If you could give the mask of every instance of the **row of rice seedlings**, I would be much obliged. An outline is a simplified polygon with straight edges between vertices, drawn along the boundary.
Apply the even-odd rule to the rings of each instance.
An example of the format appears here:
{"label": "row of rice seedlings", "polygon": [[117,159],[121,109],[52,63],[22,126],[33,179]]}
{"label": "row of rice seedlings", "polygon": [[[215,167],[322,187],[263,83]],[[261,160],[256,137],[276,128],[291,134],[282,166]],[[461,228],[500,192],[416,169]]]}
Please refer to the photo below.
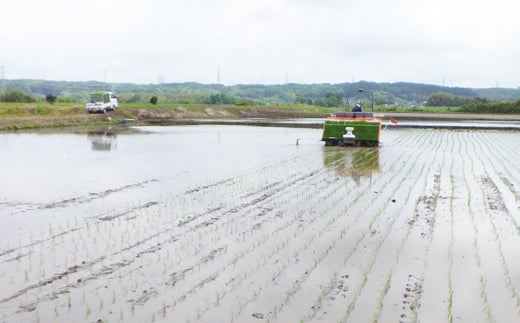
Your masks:
{"label": "row of rice seedlings", "polygon": [[320,285],[320,289],[319,293],[316,298],[308,313],[299,321],[301,322],[310,321],[314,320],[316,315],[321,308],[324,300],[334,289],[338,280],[337,272],[334,272],[326,283]]}
{"label": "row of rice seedlings", "polygon": [[[487,285],[484,277],[482,272],[481,263],[481,257],[479,251],[479,242],[478,244],[479,231],[477,227],[474,208],[473,206],[474,200],[470,184],[468,179],[474,174],[474,164],[473,159],[464,159],[463,161],[469,160],[469,167],[464,167],[465,171],[463,175],[464,185],[466,186],[467,196],[467,205],[469,217],[470,218],[473,232],[473,241],[472,245],[477,267],[480,277],[479,283],[480,291],[480,298],[483,304],[483,310],[485,314],[488,321],[494,321],[492,312],[490,306],[488,302],[487,291]],[[463,146],[465,146],[467,155],[470,155],[469,147],[469,143],[467,143]]]}
{"label": "row of rice seedlings", "polygon": [[[378,251],[381,247],[383,242],[391,231],[391,229],[400,214],[397,214],[389,220],[390,222],[386,227],[386,231],[381,234],[375,243],[372,254],[367,264],[363,267],[364,269],[361,273],[360,281],[356,289],[351,292],[352,295],[351,300],[341,320],[346,321],[350,314],[354,309],[356,301],[364,287],[369,273],[377,258]],[[401,177],[397,178],[393,178],[392,184],[394,187],[395,192],[390,195],[394,196],[401,187],[403,181],[409,177],[414,168],[411,162],[402,166],[408,165],[408,169],[402,169]],[[363,237],[367,236],[379,215],[382,210],[386,209],[386,205],[378,210],[370,221],[367,229]],[[405,195],[408,199],[413,188],[411,185]],[[344,264],[348,262],[352,253],[348,253],[348,257],[345,257]],[[416,157],[408,156],[410,157],[406,157],[407,160],[416,160]],[[420,171],[421,174],[424,171],[425,167],[424,164]],[[403,157],[396,159],[401,161]],[[363,240],[358,240],[358,244]],[[404,241],[402,239],[401,248]],[[426,141],[426,138],[422,139]],[[389,201],[385,202],[389,204]]]}
{"label": "row of rice seedlings", "polygon": [[[246,217],[243,217],[243,212],[241,212],[239,217],[226,217],[227,223],[222,221],[219,221],[218,226],[222,228],[226,227],[230,227],[232,222],[237,220],[241,220]],[[234,231],[238,231],[239,229],[239,227],[235,225],[236,229],[234,229]],[[215,226],[215,229],[217,232],[221,230],[217,230],[217,226]],[[246,221],[245,224],[250,223],[250,221]],[[252,230],[249,230],[247,231],[252,233]],[[243,240],[246,237],[242,235]],[[228,218],[232,218],[233,219],[228,219]]]}
{"label": "row of rice seedlings", "polygon": [[[40,232],[40,238],[36,239],[33,231],[29,235],[29,241],[22,241],[21,234],[18,239],[18,246],[15,248],[16,254],[12,261],[6,260],[7,266],[2,266],[4,274],[8,272],[12,274],[23,274],[22,282],[29,283],[29,277],[33,271],[34,265],[33,267],[34,262],[41,264],[48,251],[54,252],[58,246],[63,245],[66,234],[71,234],[78,230],[77,228],[73,230],[60,226],[60,230],[56,232],[52,225],[49,224],[48,228],[49,232],[48,236],[45,231]],[[15,270],[13,270],[12,266],[16,266]],[[39,246],[39,253],[36,250]],[[7,254],[3,257],[9,257]]]}
{"label": "row of rice seedlings", "polygon": [[[373,314],[373,321],[378,321],[381,317],[384,305],[384,300],[391,287],[391,282],[393,278],[394,271],[397,270],[397,266],[399,262],[401,253],[414,227],[415,226],[409,225],[409,218],[406,218],[402,224],[403,227],[406,228],[395,252],[394,262],[385,276],[384,282],[378,298],[376,307]],[[418,190],[412,186],[408,191],[404,199],[403,208],[409,203],[414,201],[412,198],[412,193],[416,196],[423,196],[428,187],[426,179],[427,179],[425,172],[426,172],[426,163],[423,164],[415,178],[426,178],[422,189]],[[419,200],[415,200],[414,215],[421,211],[417,209]]]}
{"label": "row of rice seedlings", "polygon": [[[84,244],[83,247],[85,246]],[[52,234],[52,231],[51,232]],[[95,239],[95,238],[94,237],[94,239]]]}
{"label": "row of rice seedlings", "polygon": [[[520,174],[517,168],[510,166],[517,163],[516,156],[509,152],[519,149],[518,140],[511,140],[507,143],[503,140],[506,135],[500,131],[500,135],[490,136],[485,136],[482,140],[487,148],[487,152],[482,152],[481,150],[482,157],[488,160],[488,166],[484,169],[492,169],[501,174],[500,181],[505,182],[507,190],[500,189],[501,194],[506,194],[509,192],[510,197],[509,200],[518,202],[520,195],[514,188],[520,187],[520,181],[518,181]],[[516,230],[518,236],[520,236],[520,222],[518,219],[518,215],[520,215],[518,208],[510,207],[515,205],[506,204],[508,220],[513,224],[512,228]],[[480,148],[482,149],[483,144]]]}
{"label": "row of rice seedlings", "polygon": [[[441,166],[438,170],[432,173],[433,178],[429,196],[431,197],[431,203],[429,203],[429,208],[427,211],[431,217],[426,220],[427,231],[426,235],[429,239],[425,242],[423,256],[422,267],[418,276],[416,277],[421,289],[424,284],[426,271],[429,266],[428,259],[429,252],[433,241],[437,218],[439,215],[437,211],[437,205],[441,187],[441,182],[440,184],[442,168]],[[412,312],[412,320],[417,321],[419,320],[419,310],[423,293],[421,291],[413,293],[410,304],[410,308]],[[446,147],[446,140],[442,140],[446,136],[446,132],[436,133],[435,138],[436,142],[432,148],[433,151],[438,152],[441,147]],[[443,153],[444,154],[434,153],[432,164],[437,164],[437,158],[442,157],[442,160],[438,163],[444,166],[446,162],[445,158],[447,154]],[[429,177],[425,177],[425,189],[428,185],[426,179]],[[417,214],[421,213],[421,210],[416,209],[415,211]]]}
{"label": "row of rice seedlings", "polygon": [[[279,250],[283,247],[283,245],[282,243],[282,247],[280,247],[280,243],[277,248],[273,251],[275,252]],[[232,261],[233,264],[237,262],[238,260],[238,259],[236,256]],[[241,253],[240,257],[238,258],[240,258],[245,254],[251,252],[249,251],[247,252]],[[236,279],[233,281],[240,282],[240,280],[238,279]],[[267,240],[265,238],[265,236],[263,240]],[[237,284],[238,287],[241,284]]]}
{"label": "row of rice seedlings", "polygon": [[[451,148],[448,152],[449,164],[450,162],[448,177],[449,175],[449,185],[450,189],[449,194],[449,206],[448,204],[449,215],[448,217],[450,234],[449,234],[448,257],[447,264],[448,262],[447,280],[448,284],[446,312],[447,312],[446,317],[449,323],[453,323],[453,296],[454,292],[453,285],[453,268],[454,264],[453,262],[455,234],[454,229],[454,207],[453,202],[455,198],[455,188],[454,161],[453,152],[459,148],[458,144],[461,143],[457,140],[451,140]],[[457,146],[455,146],[455,142],[457,142]]]}
{"label": "row of rice seedlings", "polygon": [[[368,279],[368,276],[377,260],[380,253],[380,250],[383,246],[383,244],[391,232],[400,214],[396,213],[390,220],[384,232],[381,233],[372,250],[371,255],[364,267],[361,274],[362,278],[356,289],[355,289],[342,319],[342,322],[348,320],[355,307],[358,298],[363,290]],[[377,305],[373,314],[374,317],[379,317],[383,305],[383,299],[386,295],[389,289],[390,280],[392,278],[394,263],[387,273],[383,286],[382,292],[378,295]],[[403,240],[395,254],[399,254],[405,240]],[[372,228],[372,224],[368,227]],[[410,227],[408,227],[408,231],[410,231]],[[408,237],[407,233],[404,237]],[[411,192],[412,187],[410,187]]]}
{"label": "row of rice seedlings", "polygon": [[[514,300],[514,304],[510,304],[516,307],[517,316],[520,311],[518,294],[511,278],[502,247],[502,244],[495,223],[504,218],[501,216],[495,216],[498,214],[502,214],[510,217],[511,215],[509,210],[504,202],[502,193],[498,188],[492,178],[495,178],[498,183],[500,180],[493,172],[496,168],[496,163],[490,160],[492,155],[495,159],[500,159],[500,155],[503,153],[489,154],[489,149],[492,145],[488,142],[485,144],[482,143],[473,149],[479,149],[479,153],[484,153],[483,158],[477,161],[481,163],[485,177],[491,181],[486,185],[483,186],[482,193],[483,201],[488,201],[488,199],[497,200],[492,203],[496,203],[495,207],[496,209],[486,203],[486,208],[488,208],[488,213],[495,215],[493,216],[486,217],[486,223],[490,224],[485,228],[491,231],[488,233],[495,238],[493,241],[498,252],[497,264],[500,263],[506,286],[506,288],[511,288],[512,298]],[[495,292],[495,298],[498,296],[496,290],[499,286],[494,286],[495,288],[490,292]],[[494,269],[489,268],[490,262],[487,260],[485,264],[489,271]],[[499,305],[504,305],[508,303],[501,300]],[[506,228],[510,227],[509,223],[503,223]],[[486,158],[490,164],[485,164],[484,162]],[[503,310],[497,313],[498,316],[502,314]],[[483,151],[484,147],[488,149],[486,152]],[[490,190],[493,191],[490,196]]]}
{"label": "row of rice seedlings", "polygon": [[56,240],[63,237],[63,236],[80,229],[84,225],[80,223],[78,217],[74,217],[74,220],[68,220],[64,223],[55,224],[49,223],[46,228],[42,228],[39,232],[32,231],[28,232],[24,231],[20,232],[13,240],[7,239],[0,241],[2,245],[0,248],[0,257],[7,256],[13,253],[20,253],[20,249],[30,249],[35,246],[50,240]]}
{"label": "row of rice seedlings", "polygon": [[[272,278],[273,280],[276,279],[277,275],[278,275],[283,271],[286,266],[285,265],[289,263],[287,261],[284,266],[279,267],[277,271],[276,269],[274,275]],[[268,256],[271,258],[274,252],[278,252],[281,248],[278,248],[274,250],[275,251]],[[295,233],[301,230],[297,226]],[[312,219],[313,221],[317,219],[319,217],[313,217]],[[291,236],[288,236],[288,238],[287,243],[291,239]],[[315,207],[311,206],[311,209]],[[297,219],[296,217],[296,221],[299,217],[299,215]],[[294,237],[296,237],[295,235]],[[307,228],[307,225],[306,226]]]}
{"label": "row of rice seedlings", "polygon": [[[253,272],[259,270],[258,269],[252,270],[247,274],[243,274],[238,277],[236,276],[230,279],[231,283],[227,284],[228,288],[217,296],[218,300],[216,303],[220,303],[224,297],[243,285],[242,281]],[[271,252],[279,252],[288,242],[291,237],[287,237],[287,240],[281,243],[277,244],[276,248]],[[252,250],[249,250],[243,253],[242,253],[241,257],[246,254],[253,254]],[[237,262],[236,256],[229,265],[233,265]],[[258,266],[266,263],[265,260],[261,262],[257,262]],[[246,302],[242,302],[242,308],[248,303]],[[235,314],[238,314],[239,312],[235,310]],[[273,257],[273,254],[270,254],[269,257]],[[260,244],[256,244],[255,248]]]}
{"label": "row of rice seedlings", "polygon": [[[42,255],[41,259],[45,258],[43,256]],[[55,288],[53,283],[53,290]],[[54,253],[53,247],[52,250]],[[42,275],[45,276],[45,274]],[[54,291],[53,294],[55,294]],[[43,251],[43,246],[42,249]],[[67,275],[66,277],[68,277]],[[51,273],[52,275],[52,272]]]}
{"label": "row of rice seedlings", "polygon": [[486,143],[486,147],[489,151],[482,156],[489,158],[490,160],[493,156],[493,169],[500,170],[502,181],[507,181],[506,186],[513,196],[515,201],[518,203],[520,196],[520,191],[518,191],[518,187],[520,187],[520,173],[518,167],[510,167],[518,162],[516,154],[510,153],[513,151],[518,151],[520,147],[518,138],[520,134],[516,133],[497,131],[498,132],[491,133],[486,136],[483,136],[482,141]]}
{"label": "row of rice seedlings", "polygon": [[[340,230],[339,235],[339,239],[343,239],[344,235],[345,237],[346,228],[344,227]],[[329,224],[334,222],[335,220],[334,216],[330,222],[329,220]],[[361,235],[361,238],[357,240],[358,242],[359,243],[362,239],[364,236],[365,235]],[[332,249],[330,248],[328,249],[326,249],[326,251],[330,251]],[[322,255],[326,255],[328,253],[326,252]],[[334,243],[337,241],[335,238]],[[355,249],[352,249],[352,253],[353,251]],[[365,212],[360,212],[363,213]],[[319,261],[315,262],[316,263]]]}
{"label": "row of rice seedlings", "polygon": [[[307,241],[302,248],[298,249],[294,252],[294,258],[297,258],[299,254],[309,246],[310,244],[319,234],[314,233],[309,236],[306,240]],[[283,265],[278,267],[275,271],[271,277],[271,281],[275,281],[278,277],[286,268],[291,262],[285,262]],[[304,280],[302,276],[294,281],[292,287],[293,294],[298,288]],[[312,227],[312,222],[321,217],[314,216],[310,221],[305,224],[307,228]],[[269,317],[276,314],[283,306],[272,310],[268,316]],[[294,238],[296,238],[298,233],[303,233],[303,230],[297,227],[295,231]],[[319,256],[317,259],[315,256],[314,263],[314,269],[319,262]],[[308,213],[312,213],[312,211],[316,206],[320,206],[318,202],[316,205],[311,207]],[[286,293],[286,298],[291,296],[291,292]],[[309,274],[311,270],[307,270],[303,272]],[[294,239],[289,236],[290,241]],[[322,253],[322,257],[327,253]],[[340,197],[337,199],[341,199],[341,195]],[[333,206],[336,203],[332,203]],[[280,250],[276,250],[277,252]]]}
{"label": "row of rice seedlings", "polygon": [[[316,238],[321,236],[333,226],[339,218],[343,216],[346,212],[332,212],[333,209],[337,209],[345,199],[347,189],[340,185],[339,181],[334,185],[330,185],[323,190],[320,194],[326,198],[327,203],[323,203],[322,199],[319,200],[311,210],[315,210],[317,208],[321,208],[320,212],[314,215],[312,211],[304,211],[308,215],[312,215],[311,218],[307,217],[306,227],[312,227],[317,220],[330,218],[317,230],[319,231],[310,234],[303,238],[304,242],[302,246],[295,251],[294,258],[296,259],[313,243]],[[350,192],[352,197],[358,198],[362,195],[361,190]],[[294,239],[303,229],[303,227],[297,227],[294,233]],[[345,235],[346,229],[343,229],[341,233],[341,239]]]}
{"label": "row of rice seedlings", "polygon": [[[51,256],[47,255],[43,256],[43,252],[39,259],[55,259],[55,252],[54,248],[47,248],[46,249],[44,245],[42,245],[42,250],[45,249],[46,251],[50,251]],[[83,257],[84,260],[89,259],[89,251],[88,247],[89,245],[85,243],[82,247]],[[40,276],[40,277],[44,277],[48,275],[55,275],[57,269],[50,269],[47,274],[43,272]],[[62,268],[66,268],[71,265],[67,265],[67,256],[65,256],[65,266],[62,266]],[[65,273],[64,280],[65,278],[64,283],[67,283],[69,275]],[[82,234],[83,230],[79,230],[79,231],[74,232],[74,234]],[[57,266],[55,264],[53,260],[52,264],[54,268]],[[100,260],[102,264],[104,258],[102,256]],[[93,245],[95,245],[96,239],[93,239]],[[90,267],[90,271],[92,272],[92,267]],[[51,294],[55,294],[54,292]],[[77,250],[76,248],[75,253]],[[59,279],[58,281],[55,282],[59,282]],[[86,251],[83,250],[86,249]],[[54,287],[54,282],[53,285]]]}
{"label": "row of rice seedlings", "polygon": [[[489,221],[489,223],[494,239],[494,243],[496,244],[497,252],[499,258],[502,271],[506,285],[511,289],[511,296],[515,301],[516,311],[520,316],[520,297],[517,291],[515,284],[513,281],[505,255],[499,231],[497,228],[498,222],[502,220],[503,216],[490,216],[485,218]],[[483,164],[484,160],[487,159],[488,163],[487,165],[495,165],[495,159],[501,160],[501,154],[486,154],[483,150],[483,144],[478,146],[479,150],[479,154],[484,157],[480,161],[482,164],[484,173],[486,174],[486,178],[491,178],[490,170],[494,170],[494,168],[489,168]],[[491,214],[503,213],[509,218],[513,218],[508,208],[501,208],[498,210],[490,210],[488,205],[488,213]],[[486,192],[482,189],[482,200],[485,201],[487,200]],[[492,184],[492,189],[496,191],[497,193],[500,192],[493,182]],[[490,148],[491,142],[486,142],[486,148]],[[509,227],[510,223],[503,223],[502,226]],[[494,156],[493,160],[491,160],[491,156]]]}

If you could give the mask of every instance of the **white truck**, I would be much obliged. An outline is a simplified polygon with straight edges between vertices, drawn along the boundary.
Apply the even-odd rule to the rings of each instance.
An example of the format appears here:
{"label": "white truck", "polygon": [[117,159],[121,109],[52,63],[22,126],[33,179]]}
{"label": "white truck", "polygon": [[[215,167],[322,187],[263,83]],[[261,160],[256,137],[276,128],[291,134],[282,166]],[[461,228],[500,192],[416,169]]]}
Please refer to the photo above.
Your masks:
{"label": "white truck", "polygon": [[90,102],[86,104],[85,108],[89,113],[96,112],[101,112],[105,113],[108,111],[112,111],[116,109],[118,105],[117,97],[111,92],[102,91],[98,92],[91,93],[90,98]]}

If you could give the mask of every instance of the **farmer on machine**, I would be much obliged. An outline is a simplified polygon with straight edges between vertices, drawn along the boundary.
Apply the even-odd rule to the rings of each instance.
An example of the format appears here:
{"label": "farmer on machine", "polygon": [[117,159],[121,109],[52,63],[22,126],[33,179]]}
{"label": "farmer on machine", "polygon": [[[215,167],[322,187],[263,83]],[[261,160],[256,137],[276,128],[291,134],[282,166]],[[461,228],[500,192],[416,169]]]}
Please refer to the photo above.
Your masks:
{"label": "farmer on machine", "polygon": [[354,107],[353,106],[352,112],[362,112],[362,102],[360,101],[358,101]]}

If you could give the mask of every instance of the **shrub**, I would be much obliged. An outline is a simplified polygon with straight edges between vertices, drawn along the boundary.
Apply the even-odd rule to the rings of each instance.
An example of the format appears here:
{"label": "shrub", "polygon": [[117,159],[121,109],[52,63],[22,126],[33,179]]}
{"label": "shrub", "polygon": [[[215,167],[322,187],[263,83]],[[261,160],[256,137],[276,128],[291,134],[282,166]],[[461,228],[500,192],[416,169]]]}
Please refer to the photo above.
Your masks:
{"label": "shrub", "polygon": [[480,113],[512,113],[516,114],[520,113],[520,99],[513,102],[498,102],[474,103],[465,105],[461,107],[461,112]]}
{"label": "shrub", "polygon": [[17,89],[7,89],[4,93],[4,94],[0,96],[0,101],[5,102],[35,102],[35,100],[33,96],[22,91]]}
{"label": "shrub", "polygon": [[57,97],[55,95],[51,94],[47,94],[45,98],[46,102],[50,103],[51,104],[55,103],[57,99]]}

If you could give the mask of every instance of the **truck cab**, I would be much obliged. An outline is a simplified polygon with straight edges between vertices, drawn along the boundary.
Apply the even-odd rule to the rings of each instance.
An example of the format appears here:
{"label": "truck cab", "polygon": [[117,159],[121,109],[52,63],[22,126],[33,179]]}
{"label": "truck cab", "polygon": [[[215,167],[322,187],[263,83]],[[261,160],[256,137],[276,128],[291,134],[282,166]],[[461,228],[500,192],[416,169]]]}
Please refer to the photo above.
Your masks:
{"label": "truck cab", "polygon": [[101,91],[103,92],[97,92],[91,93],[89,102],[85,105],[86,110],[90,113],[95,112],[101,112],[105,113],[108,111],[112,111],[116,109],[118,105],[117,97],[111,92]]}

